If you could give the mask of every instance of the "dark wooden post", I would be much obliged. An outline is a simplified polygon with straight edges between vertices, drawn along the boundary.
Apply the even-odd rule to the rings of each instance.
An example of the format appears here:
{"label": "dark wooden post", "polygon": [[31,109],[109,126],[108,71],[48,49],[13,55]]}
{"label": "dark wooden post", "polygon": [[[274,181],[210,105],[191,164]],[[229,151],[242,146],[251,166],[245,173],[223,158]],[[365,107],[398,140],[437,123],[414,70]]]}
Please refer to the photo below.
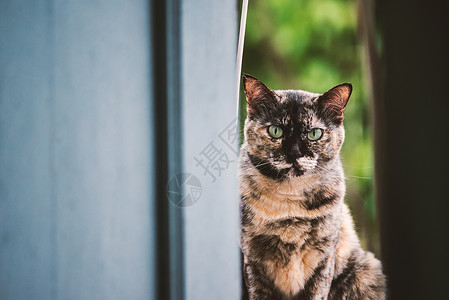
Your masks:
{"label": "dark wooden post", "polygon": [[449,133],[449,16],[449,6],[447,1],[423,2],[419,1],[377,0],[378,23],[382,39],[382,66],[380,70],[380,85],[373,88],[382,90],[381,95],[375,99],[376,179],[381,236],[382,259],[388,279],[389,299],[446,299],[448,294],[449,272]]}

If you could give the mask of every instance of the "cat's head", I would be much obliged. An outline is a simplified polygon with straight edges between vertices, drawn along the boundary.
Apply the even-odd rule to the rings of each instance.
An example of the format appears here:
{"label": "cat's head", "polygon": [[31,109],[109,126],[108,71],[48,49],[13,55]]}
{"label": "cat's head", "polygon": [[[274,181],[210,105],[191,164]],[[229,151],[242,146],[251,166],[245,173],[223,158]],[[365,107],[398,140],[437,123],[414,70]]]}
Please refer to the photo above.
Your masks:
{"label": "cat's head", "polygon": [[245,123],[245,140],[248,146],[248,155],[252,164],[256,166],[262,174],[274,179],[280,179],[300,176],[306,173],[326,169],[327,164],[337,158],[344,140],[343,117],[344,110],[352,91],[352,84],[346,83],[336,86],[323,94],[319,94],[298,90],[271,90],[256,78],[249,75],[244,75],[243,83],[248,103],[247,110],[247,119]]}

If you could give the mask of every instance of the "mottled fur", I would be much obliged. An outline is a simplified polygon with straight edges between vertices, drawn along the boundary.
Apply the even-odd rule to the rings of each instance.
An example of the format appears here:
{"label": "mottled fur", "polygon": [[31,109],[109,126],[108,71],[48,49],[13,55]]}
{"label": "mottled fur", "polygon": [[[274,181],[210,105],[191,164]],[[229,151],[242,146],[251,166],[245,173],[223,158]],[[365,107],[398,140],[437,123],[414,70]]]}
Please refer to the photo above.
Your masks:
{"label": "mottled fur", "polygon": [[[322,95],[301,91],[271,91],[257,79],[248,75],[243,78],[248,102],[248,115],[245,125],[245,141],[241,148],[239,172],[241,200],[241,245],[243,256],[243,269],[245,292],[251,299],[385,299],[385,281],[380,262],[370,253],[362,250],[355,232],[350,212],[343,200],[345,193],[344,173],[338,155],[344,139],[343,111],[352,90],[351,84],[340,85]],[[323,128],[323,137],[316,141],[307,140],[307,132],[313,128]],[[274,138],[267,132],[270,124],[283,128],[284,135],[280,138]]]}

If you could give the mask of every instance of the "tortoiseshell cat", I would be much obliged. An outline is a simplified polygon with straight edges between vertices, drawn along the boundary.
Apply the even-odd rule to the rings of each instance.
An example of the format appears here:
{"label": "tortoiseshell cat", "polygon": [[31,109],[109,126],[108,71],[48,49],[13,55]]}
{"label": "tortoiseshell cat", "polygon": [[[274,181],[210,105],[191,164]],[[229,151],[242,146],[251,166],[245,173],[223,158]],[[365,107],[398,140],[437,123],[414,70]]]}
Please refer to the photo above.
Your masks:
{"label": "tortoiseshell cat", "polygon": [[381,263],[370,253],[361,248],[348,207],[343,200],[345,193],[345,181],[339,154],[344,139],[343,112],[352,91],[352,85],[347,83],[336,86],[322,95],[299,90],[271,90],[254,77],[245,74],[243,81],[248,104],[245,126],[245,141],[241,148],[239,169],[241,202],[241,246],[243,254],[244,296],[250,299],[385,299],[385,278],[381,269]]}

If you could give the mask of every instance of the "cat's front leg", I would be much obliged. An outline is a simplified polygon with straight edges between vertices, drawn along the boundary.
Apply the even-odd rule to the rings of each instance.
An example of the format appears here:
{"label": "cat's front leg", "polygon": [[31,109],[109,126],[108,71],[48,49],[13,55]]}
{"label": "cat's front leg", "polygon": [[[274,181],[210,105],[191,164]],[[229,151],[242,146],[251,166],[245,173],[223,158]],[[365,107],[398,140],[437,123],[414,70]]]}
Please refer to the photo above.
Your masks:
{"label": "cat's front leg", "polygon": [[275,300],[280,300],[283,298],[280,294],[275,288],[273,281],[267,276],[265,271],[264,266],[256,262],[249,261],[244,264],[243,268],[245,284],[248,291],[248,295],[250,300],[262,300],[266,299]]}
{"label": "cat's front leg", "polygon": [[380,261],[376,259],[372,253],[364,251],[360,249],[356,249],[351,254],[339,274],[337,274],[332,283],[328,299],[353,299],[376,300],[381,300],[385,299],[386,279],[382,272]]}

